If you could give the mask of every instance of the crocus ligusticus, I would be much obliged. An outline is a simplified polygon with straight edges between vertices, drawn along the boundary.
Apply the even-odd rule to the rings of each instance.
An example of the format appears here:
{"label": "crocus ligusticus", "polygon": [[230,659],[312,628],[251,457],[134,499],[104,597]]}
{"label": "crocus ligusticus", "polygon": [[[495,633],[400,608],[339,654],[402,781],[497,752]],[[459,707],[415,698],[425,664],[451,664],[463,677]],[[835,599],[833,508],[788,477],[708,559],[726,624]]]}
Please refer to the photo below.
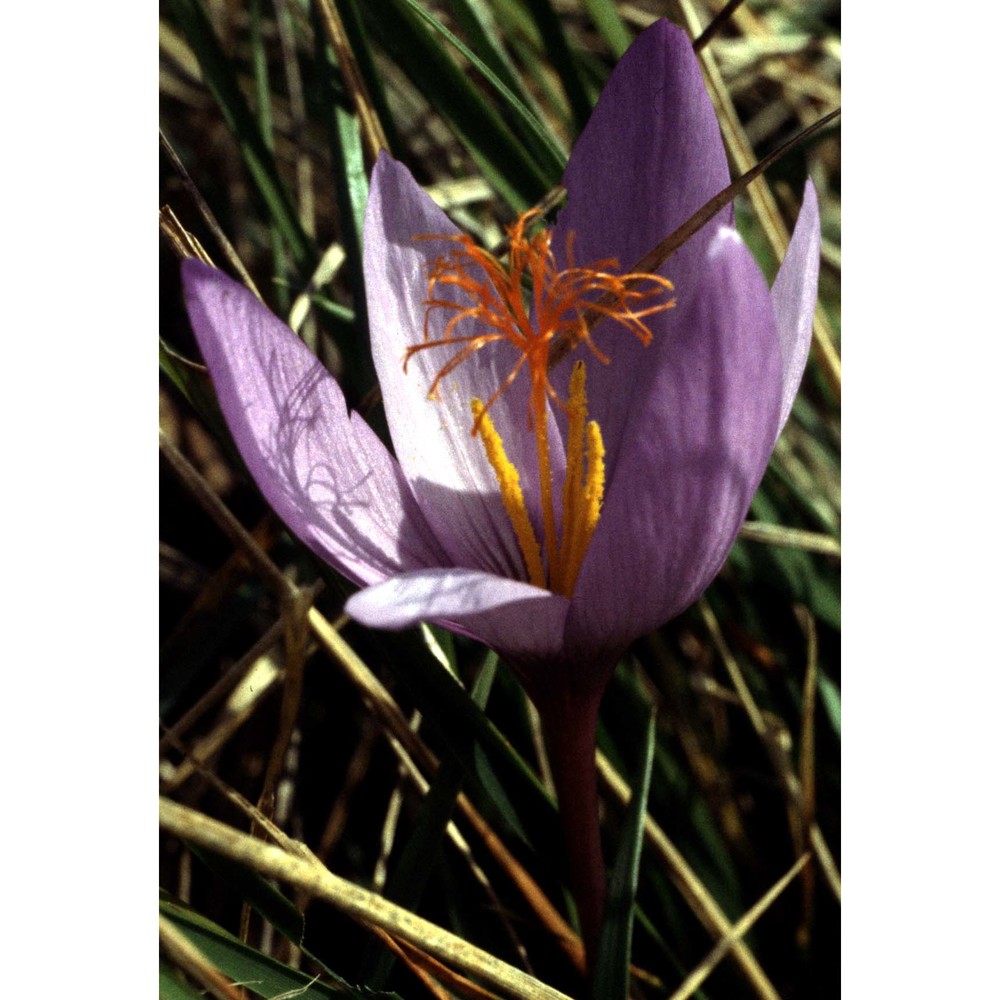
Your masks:
{"label": "crocus ligusticus", "polygon": [[[772,290],[732,225],[732,209],[725,209],[672,256],[662,270],[677,304],[642,316],[648,339],[627,324],[627,306],[592,327],[591,338],[545,372],[546,398],[538,400],[538,370],[511,337],[487,339],[494,328],[467,301],[476,288],[494,289],[473,256],[443,265],[460,234],[401,165],[383,154],[375,166],[365,224],[365,270],[372,349],[395,452],[394,458],[358,415],[350,413],[334,380],[288,328],[239,285],[199,262],[185,262],[183,274],[191,320],[230,429],[253,477],[274,509],[311,549],[363,588],[346,603],[349,614],[371,626],[398,630],[429,619],[495,648],[517,673],[542,715],[566,829],[568,851],[588,949],[596,942],[603,899],[593,768],[594,730],[599,700],[616,661],[633,640],[677,615],[703,591],[726,558],[788,413],[805,365],[816,298],[820,228],[815,193],[808,184],[795,233]],[[688,38],[661,21],[641,35],[618,64],[569,160],[564,180],[569,196],[550,235],[555,271],[594,261],[632,265],[730,182],[718,127]],[[568,476],[589,477],[565,401],[583,403],[600,441],[585,453],[597,498],[589,502],[596,517],[573,564],[572,585],[554,583],[560,530],[575,519],[562,492]],[[514,507],[522,511],[521,532],[533,533],[544,570],[532,572]],[[569,384],[581,358],[585,365],[585,395]],[[497,480],[513,468],[520,499]],[[487,455],[490,439],[503,453]],[[583,496],[585,483],[565,495]]]}

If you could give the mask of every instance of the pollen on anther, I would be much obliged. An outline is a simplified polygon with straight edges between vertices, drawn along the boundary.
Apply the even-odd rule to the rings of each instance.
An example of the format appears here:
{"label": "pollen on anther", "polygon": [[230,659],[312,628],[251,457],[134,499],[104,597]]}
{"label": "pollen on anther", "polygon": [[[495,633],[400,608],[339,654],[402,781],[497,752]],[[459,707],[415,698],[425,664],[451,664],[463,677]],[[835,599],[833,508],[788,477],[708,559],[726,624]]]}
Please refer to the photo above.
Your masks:
{"label": "pollen on anther", "polygon": [[489,462],[495,474],[504,507],[513,528],[524,559],[529,581],[539,587],[545,587],[545,576],[541,551],[528,514],[521,486],[519,473],[507,456],[501,436],[496,430],[481,400],[474,398],[471,402],[472,411]]}

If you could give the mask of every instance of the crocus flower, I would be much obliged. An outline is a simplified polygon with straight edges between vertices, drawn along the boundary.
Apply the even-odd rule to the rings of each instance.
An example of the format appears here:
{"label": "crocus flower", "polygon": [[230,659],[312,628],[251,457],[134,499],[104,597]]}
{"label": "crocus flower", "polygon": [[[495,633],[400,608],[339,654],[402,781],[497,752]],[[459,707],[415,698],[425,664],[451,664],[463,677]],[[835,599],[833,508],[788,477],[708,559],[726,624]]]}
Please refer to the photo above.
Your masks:
{"label": "crocus flower", "polygon": [[[815,193],[809,184],[789,250],[771,290],[733,226],[731,208],[722,211],[667,261],[658,277],[633,278],[623,272],[730,182],[719,130],[690,42],[680,30],[662,20],[638,37],[616,68],[571,156],[563,179],[569,195],[552,231],[532,234],[530,217],[513,226],[507,265],[478,250],[429,199],[404,166],[383,154],[375,165],[365,224],[364,264],[372,349],[395,455],[346,404],[338,385],[290,329],[241,287],[211,268],[189,260],[182,271],[192,324],[236,443],[268,502],[303,543],[363,589],[348,600],[346,611],[367,625],[395,630],[430,620],[486,643],[515,670],[542,714],[566,826],[588,950],[595,943],[603,896],[593,782],[594,727],[598,703],[615,663],[632,641],[677,615],[699,596],[724,563],[792,405],[808,352],[818,273],[819,225]],[[522,299],[522,274],[533,287]]]}

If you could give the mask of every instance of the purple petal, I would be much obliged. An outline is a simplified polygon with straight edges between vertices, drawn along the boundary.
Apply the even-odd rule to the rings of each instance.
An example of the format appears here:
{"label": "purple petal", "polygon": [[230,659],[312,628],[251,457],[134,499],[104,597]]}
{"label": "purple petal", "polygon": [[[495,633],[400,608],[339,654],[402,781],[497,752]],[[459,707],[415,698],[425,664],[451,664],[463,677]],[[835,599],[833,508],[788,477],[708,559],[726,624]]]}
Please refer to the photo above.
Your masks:
{"label": "purple petal", "polygon": [[388,629],[403,629],[424,621],[433,621],[474,637],[506,656],[550,659],[556,656],[562,645],[564,624],[569,603],[565,598],[528,584],[473,570],[449,569],[430,569],[403,574],[367,588],[350,597],[344,608],[348,614],[369,627]]}
{"label": "purple petal", "polygon": [[[423,341],[429,264],[451,247],[443,240],[417,240],[418,235],[452,235],[459,231],[413,179],[406,167],[383,154],[375,164],[366,216],[364,263],[373,354],[397,457],[430,524],[454,563],[515,577],[524,575],[523,561],[480,439],[471,437],[473,396],[487,401],[513,368],[520,355],[505,341],[493,342],[464,361],[440,386],[438,401],[427,398],[436,375],[463,345],[435,346],[414,355],[403,372],[406,350]],[[509,458],[519,470],[529,510],[537,509],[537,465],[528,428],[527,373],[494,403],[489,414],[504,440]],[[441,337],[451,313],[433,310],[427,327],[432,340]],[[475,324],[464,322],[454,332],[458,337],[479,332]],[[436,289],[446,298],[448,289]]]}
{"label": "purple petal", "polygon": [[[564,178],[569,201],[557,220],[554,248],[561,248],[569,233],[575,234],[574,259],[580,265],[615,256],[626,271],[731,181],[718,124],[691,43],[682,30],[662,20],[643,32],[633,43],[614,70],[587,125],[572,152]],[[651,358],[632,333],[607,320],[594,328],[595,343],[612,358],[609,367],[587,361],[592,412],[604,431],[609,470],[615,465],[620,428],[625,420],[635,375],[651,364]],[[674,283],[679,308],[690,298],[700,279],[701,261],[717,228],[731,221],[731,207],[720,214],[666,262],[660,272]],[[656,337],[671,336],[673,312],[653,317],[649,324]],[[587,357],[585,349],[573,356]]]}
{"label": "purple petal", "polygon": [[809,180],[806,185],[801,209],[787,252],[774,282],[771,292],[781,350],[783,375],[782,406],[778,434],[787,420],[807,363],[817,299],[821,233],[817,198],[814,185]]}
{"label": "purple petal", "polygon": [[702,592],[724,562],[764,471],[773,446],[781,402],[781,363],[769,293],[761,272],[734,229],[719,230],[705,260],[701,282],[683,309],[677,310],[675,331],[652,348],[651,375],[635,388],[618,466],[608,486],[604,508],[574,596],[568,635],[581,645],[614,636],[625,643],[674,617]]}
{"label": "purple petal", "polygon": [[341,388],[300,340],[251,293],[217,270],[190,259],[181,265],[186,301],[193,328],[216,389],[222,411],[244,461],[268,502],[293,532],[321,557],[358,583],[372,583],[398,572],[446,561],[413,499],[398,465],[358,414],[348,414]]}

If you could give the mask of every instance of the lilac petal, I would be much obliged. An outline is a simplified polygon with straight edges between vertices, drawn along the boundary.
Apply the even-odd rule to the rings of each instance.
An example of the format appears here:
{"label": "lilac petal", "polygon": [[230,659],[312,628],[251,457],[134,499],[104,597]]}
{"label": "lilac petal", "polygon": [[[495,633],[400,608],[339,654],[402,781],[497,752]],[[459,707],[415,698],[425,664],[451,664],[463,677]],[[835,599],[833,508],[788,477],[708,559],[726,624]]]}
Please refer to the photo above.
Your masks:
{"label": "lilac petal", "polygon": [[[505,341],[493,342],[467,359],[441,384],[437,401],[427,397],[436,375],[463,345],[431,347],[412,356],[404,373],[403,364],[407,349],[423,341],[429,264],[452,247],[447,241],[415,239],[424,235],[453,235],[459,231],[414,180],[405,166],[382,154],[374,167],[366,216],[364,263],[373,354],[397,457],[432,528],[455,564],[482,568],[503,576],[524,577],[523,561],[480,438],[472,438],[472,397],[488,400],[513,368],[520,355]],[[506,445],[508,456],[520,472],[529,510],[537,510],[537,464],[528,427],[528,375],[526,371],[491,407],[490,415]],[[452,313],[432,310],[427,328],[431,339],[440,338]],[[454,330],[457,337],[482,331],[467,320]],[[448,288],[437,288],[435,294],[448,297]]]}
{"label": "lilac petal", "polygon": [[778,434],[787,420],[807,363],[817,299],[821,233],[817,198],[814,185],[809,180],[806,185],[801,209],[787,252],[774,282],[771,292],[781,350],[783,374],[782,406]]}
{"label": "lilac petal", "polygon": [[734,229],[719,230],[706,258],[702,280],[685,309],[678,311],[675,331],[656,345],[651,377],[637,388],[617,469],[607,487],[605,504],[575,592],[567,634],[577,645],[615,638],[625,643],[669,620],[691,603],[718,572],[733,542],[764,471],[773,446],[781,402],[781,362],[768,288],[755,262]]}
{"label": "lilac petal", "polygon": [[473,570],[451,569],[430,569],[402,574],[365,589],[349,598],[344,610],[360,622],[374,628],[403,629],[424,621],[435,621],[474,637],[506,656],[552,659],[561,648],[566,615],[569,605],[566,598],[528,584]]}
{"label": "lilac petal", "polygon": [[357,583],[372,583],[399,572],[427,565],[441,565],[445,558],[412,497],[398,465],[358,414],[348,414],[340,387],[303,343],[251,293],[217,270],[190,259],[181,265],[185,295],[192,326],[217,392],[219,403],[242,457],[266,499],[291,530],[318,555]]}
{"label": "lilac petal", "polygon": [[[570,233],[574,234],[574,259],[580,266],[613,256],[626,271],[731,181],[718,124],[690,40],[680,28],[661,20],[639,35],[616,66],[584,131],[574,147],[564,178],[569,200],[557,219],[554,247],[559,251]],[[595,343],[612,359],[609,367],[587,360],[591,412],[604,432],[609,470],[616,463],[616,448],[636,374],[652,363],[648,353],[631,332],[606,320],[594,328]],[[724,210],[666,262],[660,272],[674,283],[678,307],[683,306],[699,282],[701,262],[717,228],[732,219],[731,208]],[[670,335],[672,312],[653,317],[649,324],[656,337]],[[586,350],[573,353],[586,359]]]}

